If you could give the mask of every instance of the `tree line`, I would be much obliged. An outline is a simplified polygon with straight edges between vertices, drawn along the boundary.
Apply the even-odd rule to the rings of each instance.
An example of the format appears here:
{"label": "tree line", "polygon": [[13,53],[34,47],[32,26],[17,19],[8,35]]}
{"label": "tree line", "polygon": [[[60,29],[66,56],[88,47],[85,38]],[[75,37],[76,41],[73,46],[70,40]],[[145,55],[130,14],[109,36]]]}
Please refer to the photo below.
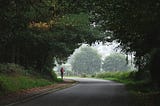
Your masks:
{"label": "tree line", "polygon": [[87,7],[90,12],[89,11],[90,17],[90,21],[92,22],[102,30],[105,34],[106,35],[102,41],[110,41],[115,40],[120,43],[120,45],[123,50],[127,54],[133,53],[135,57],[135,63],[139,71],[139,75],[142,74],[142,77],[144,73],[149,72],[153,84],[154,82],[156,85],[160,85],[160,78],[158,75],[159,71],[160,55],[160,48],[159,44],[160,38],[160,29],[159,31],[160,24],[159,20],[160,16],[160,1],[158,0],[138,0],[140,1],[134,0],[102,0],[98,1],[96,0],[92,0],[84,1],[86,0],[81,0],[80,3],[83,8]]}
{"label": "tree line", "polygon": [[[159,18],[160,18],[160,0],[138,0],[99,0],[101,1],[93,0],[27,0],[23,1],[19,0],[0,0],[0,23],[1,21],[0,28],[0,63],[5,63],[10,62],[22,65],[29,68],[30,67],[36,69],[38,67],[42,67],[37,71],[41,70],[48,69],[52,66],[52,60],[55,55],[62,60],[72,52],[74,48],[78,47],[80,43],[84,42],[91,43],[97,40],[108,41],[117,40],[120,44],[124,51],[124,52],[128,53],[134,52],[136,63],[139,70],[143,72],[144,70],[149,71],[151,76],[154,83],[160,84],[160,78],[158,74],[160,59],[160,49],[159,45],[160,37],[160,32],[159,28],[160,24]],[[70,23],[64,23],[68,21],[66,21],[62,24],[60,18],[61,19],[67,15],[67,17],[77,17],[72,14],[78,14],[83,12],[88,14],[88,21],[95,24],[93,28],[82,27],[81,25],[88,26],[91,24],[85,24],[78,25]],[[99,30],[100,29],[105,33],[98,34],[92,29],[96,26]],[[73,19],[71,19],[74,23]]]}
{"label": "tree line", "polygon": [[104,31],[109,31],[112,33],[111,38],[118,41],[125,52],[129,54],[129,53],[134,52],[136,63],[138,70],[142,72],[149,71],[149,72],[151,76],[153,84],[154,83],[160,84],[160,78],[158,75],[159,71],[160,55],[160,47],[158,42],[160,41],[160,29],[159,31],[160,24],[159,20],[160,16],[160,1],[158,0],[151,0],[153,1],[147,0],[117,0],[102,0],[100,1],[95,1],[94,9],[92,13],[93,15],[92,21],[97,23],[97,25],[100,25]]}
{"label": "tree line", "polygon": [[82,46],[74,52],[73,55],[71,55],[68,61],[69,64],[71,64],[72,70],[73,71],[72,73],[76,75],[82,75],[84,74],[89,75],[93,75],[99,73],[108,71],[112,72],[121,71],[131,71],[131,66],[128,64],[127,63],[125,55],[124,55],[120,53],[111,53],[108,57],[107,55],[103,61],[102,57],[103,56],[99,54],[97,50],[90,46]]}
{"label": "tree line", "polygon": [[1,11],[0,20],[0,64],[13,63],[18,64],[23,66],[27,69],[33,70],[33,71],[41,74],[42,75],[51,76],[51,72],[54,65],[54,57],[58,58],[59,62],[63,61],[72,53],[75,48],[79,47],[82,42],[86,42],[90,43],[100,38],[97,35],[99,32],[90,27],[89,17],[86,12],[84,12],[82,8],[72,9],[77,5],[76,1],[75,3],[70,2],[73,0],[67,1],[63,0],[24,0],[26,1],[18,0],[1,0],[0,3],[0,13]]}

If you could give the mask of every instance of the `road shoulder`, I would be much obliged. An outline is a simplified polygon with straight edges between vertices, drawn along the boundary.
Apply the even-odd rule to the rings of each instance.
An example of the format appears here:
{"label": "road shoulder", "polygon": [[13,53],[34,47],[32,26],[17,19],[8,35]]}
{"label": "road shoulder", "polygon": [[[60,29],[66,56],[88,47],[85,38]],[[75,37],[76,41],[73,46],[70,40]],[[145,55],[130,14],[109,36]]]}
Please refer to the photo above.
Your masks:
{"label": "road shoulder", "polygon": [[49,86],[39,87],[28,89],[27,90],[23,90],[13,93],[3,96],[0,96],[0,106],[11,106],[19,103],[28,101],[43,95],[49,94],[49,93],[57,91],[63,89],[73,86],[77,83],[76,81],[68,79],[64,79],[64,82],[59,83],[50,85]]}

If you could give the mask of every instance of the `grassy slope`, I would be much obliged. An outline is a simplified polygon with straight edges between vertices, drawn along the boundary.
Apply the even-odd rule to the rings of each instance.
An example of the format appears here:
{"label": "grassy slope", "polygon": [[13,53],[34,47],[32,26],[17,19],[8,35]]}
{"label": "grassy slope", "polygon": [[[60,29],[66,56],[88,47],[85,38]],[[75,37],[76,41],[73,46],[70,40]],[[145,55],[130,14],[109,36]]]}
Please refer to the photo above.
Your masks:
{"label": "grassy slope", "polygon": [[13,92],[23,89],[26,89],[36,87],[44,86],[49,85],[54,83],[45,79],[39,78],[35,78],[28,76],[24,76],[20,75],[16,76],[2,75],[1,73],[0,78],[0,95],[2,95]]}

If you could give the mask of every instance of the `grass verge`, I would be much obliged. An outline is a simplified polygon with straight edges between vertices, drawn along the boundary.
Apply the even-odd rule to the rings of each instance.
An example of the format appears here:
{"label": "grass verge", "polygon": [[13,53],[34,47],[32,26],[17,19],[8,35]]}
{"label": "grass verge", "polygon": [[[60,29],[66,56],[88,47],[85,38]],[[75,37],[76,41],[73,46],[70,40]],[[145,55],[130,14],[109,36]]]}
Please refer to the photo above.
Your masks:
{"label": "grass verge", "polygon": [[0,95],[4,95],[9,93],[18,91],[23,89],[27,89],[37,87],[49,85],[53,84],[54,82],[49,81],[45,79],[40,78],[36,78],[28,76],[21,76],[23,75],[13,76],[5,75],[1,74],[0,77]]}
{"label": "grass verge", "polygon": [[124,83],[129,91],[133,96],[132,96],[134,100],[135,105],[140,106],[160,106],[160,100],[159,102],[160,96],[160,89],[156,89],[154,88],[152,83],[148,80],[135,80],[133,76],[131,75],[134,75],[133,72],[107,72],[105,73],[98,74],[97,73],[96,78],[100,78],[108,80],[116,81],[119,82]]}

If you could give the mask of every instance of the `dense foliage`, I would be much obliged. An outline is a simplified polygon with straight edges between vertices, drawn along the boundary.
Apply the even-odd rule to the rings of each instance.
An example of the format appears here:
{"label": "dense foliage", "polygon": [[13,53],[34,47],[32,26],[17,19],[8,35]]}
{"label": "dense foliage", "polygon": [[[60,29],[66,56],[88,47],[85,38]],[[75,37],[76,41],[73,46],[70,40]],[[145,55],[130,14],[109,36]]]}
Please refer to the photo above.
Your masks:
{"label": "dense foliage", "polygon": [[97,52],[97,51],[92,48],[88,46],[83,46],[85,47],[81,47],[79,51],[80,52],[75,52],[70,59],[71,59],[72,70],[77,73],[80,74],[93,74],[100,71],[101,65],[101,57]]}
{"label": "dense foliage", "polygon": [[126,53],[134,52],[135,53],[135,57],[136,63],[139,69],[139,71],[146,70],[150,70],[151,76],[152,76],[152,80],[157,83],[160,83],[160,78],[158,75],[160,59],[160,48],[159,44],[160,40],[160,29],[159,31],[160,23],[159,19],[160,17],[160,1],[158,0],[128,0],[98,0],[100,1],[95,1],[95,7],[93,11],[92,12],[93,18],[92,16],[92,21],[96,23],[97,25],[101,26],[104,31],[108,31],[112,32],[112,34],[111,39],[116,40],[118,41],[123,49]]}
{"label": "dense foliage", "polygon": [[93,42],[98,39],[97,33],[99,33],[90,27],[89,17],[86,13],[85,8],[79,8],[72,10],[80,3],[75,2],[71,0],[70,1],[64,0],[24,0],[26,1],[18,0],[1,0],[0,3],[0,23],[1,21],[0,28],[0,63],[13,63],[21,65],[28,69],[33,70],[46,76],[51,76],[51,72],[54,65],[54,57],[59,58],[59,60],[65,60],[68,55],[72,53],[74,49],[78,47],[80,43],[85,42],[89,42],[89,43]]}
{"label": "dense foliage", "polygon": [[129,66],[127,64],[125,56],[121,54],[115,53],[116,54],[112,54],[108,56],[107,56],[103,62],[102,69],[105,71],[128,71],[129,70]]}
{"label": "dense foliage", "polygon": [[[138,67],[139,71],[145,70],[149,70],[152,77],[152,80],[156,83],[160,83],[160,78],[158,75],[160,59],[160,49],[159,45],[160,37],[160,29],[159,31],[160,23],[160,1],[158,0],[102,0],[24,0],[26,1],[18,0],[0,0],[0,23],[1,21],[0,28],[0,63],[14,63],[19,64],[28,68],[36,69],[37,72],[44,73],[50,76],[50,71],[45,71],[51,69],[53,65],[53,57],[57,57],[61,59],[66,58],[69,54],[73,52],[74,48],[79,47],[78,43],[86,42],[91,43],[97,40],[117,40],[125,52],[128,53],[134,52],[136,63]],[[101,34],[97,34],[97,31],[94,30],[94,27],[90,28],[89,20],[97,27],[101,27],[105,33]],[[78,13],[86,13],[90,15],[87,19],[89,21],[85,24],[78,24],[85,21],[84,15]],[[82,19],[81,21],[78,19]]]}

